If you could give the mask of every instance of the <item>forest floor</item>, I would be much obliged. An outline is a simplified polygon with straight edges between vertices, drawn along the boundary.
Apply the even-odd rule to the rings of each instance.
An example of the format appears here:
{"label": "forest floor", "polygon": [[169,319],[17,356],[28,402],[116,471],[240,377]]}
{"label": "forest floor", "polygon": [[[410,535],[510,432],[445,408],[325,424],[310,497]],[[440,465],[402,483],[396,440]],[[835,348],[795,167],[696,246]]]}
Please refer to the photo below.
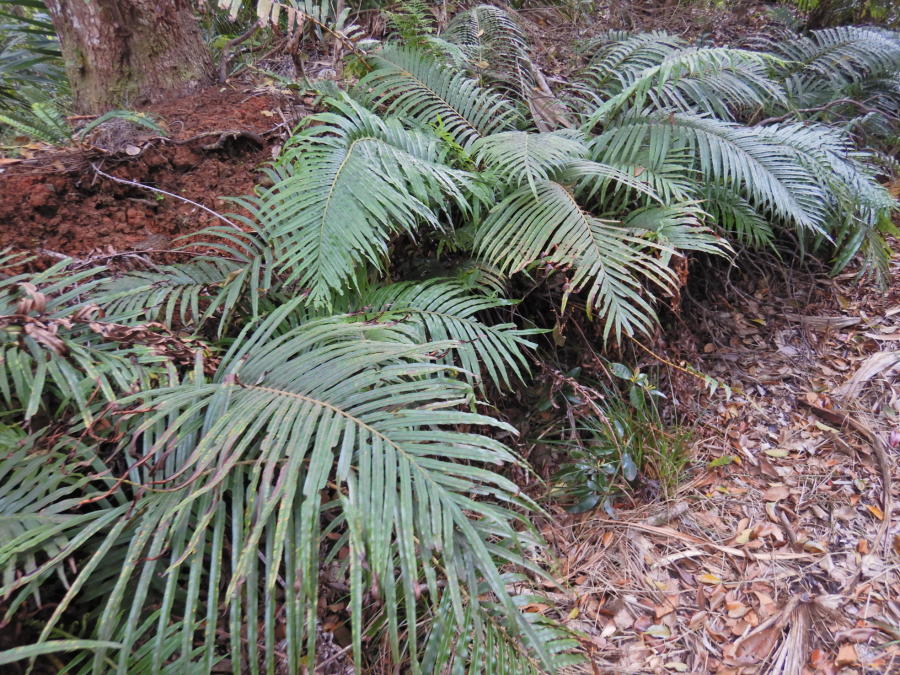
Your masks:
{"label": "forest floor", "polygon": [[850,272],[835,279],[808,273],[763,271],[702,304],[693,304],[678,339],[657,355],[677,365],[688,353],[690,365],[732,387],[732,397],[700,393],[677,403],[693,420],[694,440],[692,463],[672,500],[631,503],[619,500],[615,520],[598,510],[576,516],[555,508],[541,529],[557,553],[558,578],[571,590],[552,608],[540,607],[585,633],[594,672],[787,673],[900,673],[900,312],[900,262],[895,257],[891,271],[892,286],[886,291],[858,281]]}
{"label": "forest floor", "polygon": [[[599,509],[575,516],[552,504],[538,525],[556,556],[546,561],[567,593],[548,588],[550,602],[529,608],[555,617],[582,634],[591,673],[900,673],[900,279],[900,261],[894,258],[888,290],[861,283],[850,273],[838,277],[767,267],[692,303],[670,327],[646,363],[666,361],[671,375],[692,381],[680,366],[686,363],[728,385],[732,393],[707,394],[699,384],[681,387],[676,403],[693,428],[693,454],[683,480],[670,500],[638,496],[617,501],[615,520]],[[178,238],[219,222],[212,213],[230,210],[223,196],[248,194],[263,178],[260,168],[277,153],[288,130],[313,107],[311,99],[287,94],[272,86],[235,83],[149,109],[165,127],[169,137],[110,130],[92,138],[88,147],[59,152],[36,145],[0,162],[0,243],[37,254],[34,265],[43,267],[62,255],[122,265],[138,254],[165,261]],[[609,19],[614,28],[658,28],[721,39],[765,29],[766,17],[756,4],[744,13],[706,13],[698,19],[672,19],[669,6],[650,1],[645,12]],[[551,77],[556,62],[563,71],[566,56],[554,54],[555,31],[572,31],[537,12],[529,14]]]}

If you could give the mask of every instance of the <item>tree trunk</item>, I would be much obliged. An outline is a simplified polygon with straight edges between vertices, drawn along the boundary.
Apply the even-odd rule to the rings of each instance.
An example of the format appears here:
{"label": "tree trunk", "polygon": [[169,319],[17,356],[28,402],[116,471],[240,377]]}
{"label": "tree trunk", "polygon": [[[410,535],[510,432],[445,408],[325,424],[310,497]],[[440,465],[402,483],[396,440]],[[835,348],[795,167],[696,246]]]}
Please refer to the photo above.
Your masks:
{"label": "tree trunk", "polygon": [[44,0],[58,34],[77,112],[100,113],[113,108],[129,108],[157,101],[169,96],[180,94],[212,80],[212,61],[189,0]]}

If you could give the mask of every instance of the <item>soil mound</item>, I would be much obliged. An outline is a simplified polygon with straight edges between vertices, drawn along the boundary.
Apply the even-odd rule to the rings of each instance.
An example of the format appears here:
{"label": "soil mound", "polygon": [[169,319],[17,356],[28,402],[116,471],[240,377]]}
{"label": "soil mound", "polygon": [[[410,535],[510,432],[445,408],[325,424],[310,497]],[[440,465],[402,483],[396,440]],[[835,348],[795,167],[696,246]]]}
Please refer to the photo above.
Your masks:
{"label": "soil mound", "polygon": [[[174,239],[220,222],[197,205],[221,212],[230,210],[224,197],[248,194],[260,179],[259,168],[271,159],[285,133],[308,111],[278,90],[213,87],[191,96],[155,105],[146,109],[167,132],[167,137],[142,132],[131,136],[116,132],[95,135],[86,149],[45,151],[30,159],[0,167],[0,246],[40,253],[59,253],[79,257],[96,251],[151,250],[169,249]],[[186,201],[137,186],[118,183],[102,175],[98,170],[109,175],[176,194]]]}

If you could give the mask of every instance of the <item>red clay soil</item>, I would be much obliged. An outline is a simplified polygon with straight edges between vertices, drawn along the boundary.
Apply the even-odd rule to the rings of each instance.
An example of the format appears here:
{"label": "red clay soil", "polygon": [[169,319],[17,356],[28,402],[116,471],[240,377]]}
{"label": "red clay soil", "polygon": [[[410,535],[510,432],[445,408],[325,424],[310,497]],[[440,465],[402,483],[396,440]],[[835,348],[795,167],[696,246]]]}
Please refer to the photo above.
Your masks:
{"label": "red clay soil", "polygon": [[168,140],[150,132],[137,133],[121,125],[93,139],[88,149],[48,152],[17,164],[0,165],[0,248],[61,253],[77,257],[101,250],[105,252],[170,248],[172,239],[221,222],[195,205],[138,187],[119,184],[97,174],[93,166],[108,174],[172,192],[221,213],[232,209],[221,197],[249,194],[261,177],[257,170],[272,158],[272,145],[278,143],[289,125],[305,112],[278,94],[244,88],[214,87],[197,94],[147,108],[157,122],[167,130]]}

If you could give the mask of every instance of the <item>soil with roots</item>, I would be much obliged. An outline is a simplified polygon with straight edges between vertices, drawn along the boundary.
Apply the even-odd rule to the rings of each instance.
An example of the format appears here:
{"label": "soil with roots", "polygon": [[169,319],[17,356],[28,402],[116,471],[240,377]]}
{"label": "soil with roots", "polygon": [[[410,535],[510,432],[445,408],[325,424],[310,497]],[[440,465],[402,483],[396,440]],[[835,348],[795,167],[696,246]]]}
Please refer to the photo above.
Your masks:
{"label": "soil with roots", "polygon": [[64,255],[79,257],[135,250],[166,250],[178,245],[177,238],[222,222],[213,214],[232,211],[226,197],[249,194],[263,178],[260,168],[276,154],[282,139],[306,111],[301,102],[276,90],[226,86],[210,88],[195,95],[152,106],[145,111],[167,132],[163,135],[116,121],[100,126],[80,148],[59,149],[30,145],[22,161],[6,160],[0,167],[0,246],[38,254],[38,264]]}

